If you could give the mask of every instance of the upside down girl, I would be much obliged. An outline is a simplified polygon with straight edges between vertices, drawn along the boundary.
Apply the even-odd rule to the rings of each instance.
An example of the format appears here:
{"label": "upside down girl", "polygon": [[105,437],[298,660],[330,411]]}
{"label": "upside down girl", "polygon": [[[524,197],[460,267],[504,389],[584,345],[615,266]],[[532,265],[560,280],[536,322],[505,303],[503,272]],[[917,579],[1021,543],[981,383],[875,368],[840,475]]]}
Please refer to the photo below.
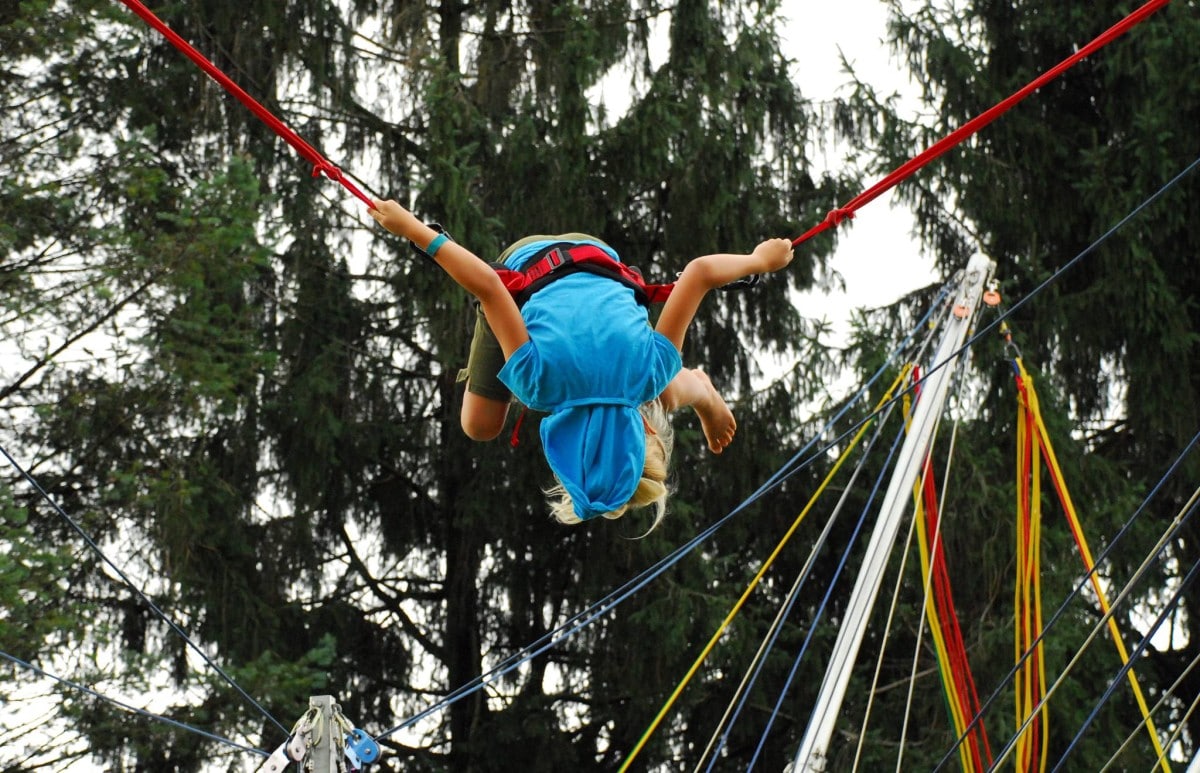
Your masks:
{"label": "upside down girl", "polygon": [[[369,214],[386,229],[413,242],[479,301],[483,320],[477,325],[461,416],[462,429],[475,440],[489,440],[501,433],[510,406],[509,392],[530,409],[548,413],[540,429],[544,453],[558,484],[548,492],[552,514],[563,523],[576,523],[597,517],[618,518],[630,507],[654,506],[656,526],[665,512],[672,432],[666,414],[688,406],[697,414],[711,452],[720,453],[732,442],[737,426],[731,410],[703,371],[683,368],[680,355],[685,335],[704,297],[712,290],[751,275],[779,271],[792,260],[792,243],[786,239],[764,240],[750,254],[713,254],[691,259],[675,283],[655,327],[650,327],[648,312],[628,285],[595,273],[580,270],[544,285],[520,307],[494,268],[461,245],[432,229],[395,201],[376,201]],[[502,261],[517,270],[550,247],[596,246],[616,262],[621,258],[607,244],[584,234],[526,237],[505,251]],[[484,362],[491,334],[504,362],[493,380]]]}

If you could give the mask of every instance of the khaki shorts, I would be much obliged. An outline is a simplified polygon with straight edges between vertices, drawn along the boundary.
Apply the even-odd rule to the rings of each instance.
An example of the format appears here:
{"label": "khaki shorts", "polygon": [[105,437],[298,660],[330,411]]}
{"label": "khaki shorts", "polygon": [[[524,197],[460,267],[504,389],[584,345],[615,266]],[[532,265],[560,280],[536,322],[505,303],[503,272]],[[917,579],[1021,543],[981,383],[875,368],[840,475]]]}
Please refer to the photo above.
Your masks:
{"label": "khaki shorts", "polygon": [[[511,392],[497,377],[505,362],[502,350],[482,311],[478,310],[466,368],[459,371],[456,382],[467,382],[467,390],[477,395],[499,401],[511,400]],[[567,233],[558,235],[534,235],[525,237],[512,244],[503,251],[498,259],[501,263],[516,250],[532,241],[593,241],[604,244],[600,239],[583,233]]]}
{"label": "khaki shorts", "polygon": [[498,374],[505,362],[502,350],[495,336],[490,329],[482,310],[478,310],[466,368],[460,370],[457,376],[457,382],[466,381],[468,390],[474,394],[487,398],[503,402],[508,401],[511,397],[510,390],[498,379]]}

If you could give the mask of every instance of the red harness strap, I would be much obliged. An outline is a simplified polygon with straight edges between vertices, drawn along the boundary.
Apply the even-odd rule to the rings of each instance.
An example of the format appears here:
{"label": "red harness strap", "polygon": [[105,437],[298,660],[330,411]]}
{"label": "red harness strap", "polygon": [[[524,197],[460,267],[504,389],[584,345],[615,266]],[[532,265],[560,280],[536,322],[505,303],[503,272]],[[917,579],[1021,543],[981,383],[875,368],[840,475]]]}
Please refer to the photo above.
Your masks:
{"label": "red harness strap", "polygon": [[521,272],[499,265],[493,266],[519,306],[523,306],[533,294],[551,282],[573,273],[586,272],[615,280],[633,289],[639,303],[645,306],[665,302],[675,284],[648,284],[637,269],[614,259],[602,249],[594,245],[577,245],[565,241],[550,246]]}

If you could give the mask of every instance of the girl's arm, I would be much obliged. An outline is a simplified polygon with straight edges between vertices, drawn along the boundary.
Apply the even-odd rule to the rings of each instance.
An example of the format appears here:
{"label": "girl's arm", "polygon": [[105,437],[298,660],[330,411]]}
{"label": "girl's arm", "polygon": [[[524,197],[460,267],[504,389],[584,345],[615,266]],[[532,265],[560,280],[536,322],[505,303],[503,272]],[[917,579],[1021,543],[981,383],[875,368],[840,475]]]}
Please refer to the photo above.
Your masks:
{"label": "girl's arm", "polygon": [[788,239],[770,239],[759,244],[751,254],[715,254],[692,259],[682,272],[665,304],[656,327],[657,331],[670,340],[682,352],[684,337],[704,297],[709,291],[749,275],[777,271],[788,265],[793,258],[792,245]]}
{"label": "girl's arm", "polygon": [[[496,336],[506,360],[528,340],[528,334],[518,307],[496,272],[485,262],[465,248],[452,241],[444,241],[432,257],[456,282],[479,300],[488,322]],[[369,212],[373,218],[392,233],[408,239],[419,246],[428,247],[438,234],[395,201],[375,201],[375,205]]]}

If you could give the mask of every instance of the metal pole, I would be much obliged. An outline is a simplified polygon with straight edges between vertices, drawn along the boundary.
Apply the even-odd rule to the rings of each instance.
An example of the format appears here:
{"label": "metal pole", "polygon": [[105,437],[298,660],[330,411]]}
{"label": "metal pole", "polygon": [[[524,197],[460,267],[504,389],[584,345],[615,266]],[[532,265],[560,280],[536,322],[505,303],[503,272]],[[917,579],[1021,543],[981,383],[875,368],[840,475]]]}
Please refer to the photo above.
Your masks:
{"label": "metal pole", "polygon": [[312,763],[311,770],[315,773],[337,773],[338,769],[337,747],[334,741],[335,728],[333,711],[334,703],[333,696],[324,695],[310,697],[309,709],[317,709],[320,713],[320,717],[316,721],[316,727],[320,730],[319,734],[314,734],[312,744],[308,750],[308,756]]}
{"label": "metal pole", "polygon": [[879,521],[869,544],[838,635],[817,700],[802,742],[791,768],[797,771],[825,771],[826,756],[847,686],[903,515],[911,498],[912,489],[927,453],[935,425],[942,412],[953,368],[949,361],[965,340],[986,282],[994,268],[994,261],[977,254],[969,263],[947,317],[946,328],[934,359],[937,369],[927,376],[880,510]]}

